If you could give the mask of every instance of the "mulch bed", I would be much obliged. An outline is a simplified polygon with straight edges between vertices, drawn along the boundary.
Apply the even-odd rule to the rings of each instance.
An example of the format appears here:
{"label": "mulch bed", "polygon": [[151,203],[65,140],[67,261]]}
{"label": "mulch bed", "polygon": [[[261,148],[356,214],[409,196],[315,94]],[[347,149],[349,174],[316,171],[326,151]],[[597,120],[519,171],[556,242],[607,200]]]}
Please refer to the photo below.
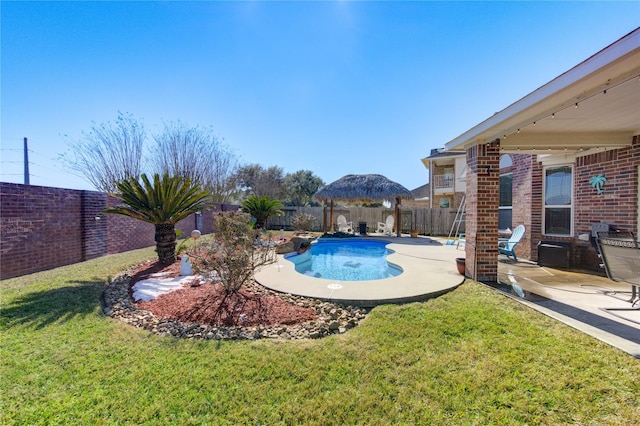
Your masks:
{"label": "mulch bed", "polygon": [[[251,326],[292,325],[317,319],[317,313],[312,309],[298,306],[272,295],[257,294],[246,288],[242,288],[236,292],[229,293],[218,283],[205,282],[201,285],[183,288],[162,295],[151,301],[135,303],[138,308],[152,312],[157,317],[174,319],[183,322],[206,324],[217,326]],[[135,268],[130,282],[130,286],[141,280],[148,278],[151,274],[166,273],[167,278],[180,276],[180,262],[178,261],[171,265],[164,266],[155,261],[148,261]]]}

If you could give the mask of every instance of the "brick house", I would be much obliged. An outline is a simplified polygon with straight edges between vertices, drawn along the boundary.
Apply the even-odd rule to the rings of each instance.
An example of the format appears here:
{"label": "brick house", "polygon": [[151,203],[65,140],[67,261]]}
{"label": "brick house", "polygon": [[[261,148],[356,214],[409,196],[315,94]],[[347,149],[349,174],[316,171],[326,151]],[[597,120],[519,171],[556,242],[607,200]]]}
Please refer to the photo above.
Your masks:
{"label": "brick house", "polygon": [[426,157],[421,160],[429,174],[429,197],[430,203],[429,208],[457,208],[466,189],[466,160],[464,152],[460,152],[446,151],[442,149],[432,149],[430,156]]}
{"label": "brick house", "polygon": [[564,242],[569,248],[571,266],[596,271],[600,262],[590,239],[593,224],[603,222],[638,235],[640,224],[640,27],[566,72],[445,144],[444,151],[434,152],[426,159],[433,177],[447,174],[444,169],[454,163],[453,173],[458,173],[458,154],[464,158],[466,191],[466,261],[467,275],[474,279],[487,282],[496,281],[498,256],[497,243],[501,230],[523,224],[526,228],[525,236],[517,247],[518,256],[537,261],[539,241]]}

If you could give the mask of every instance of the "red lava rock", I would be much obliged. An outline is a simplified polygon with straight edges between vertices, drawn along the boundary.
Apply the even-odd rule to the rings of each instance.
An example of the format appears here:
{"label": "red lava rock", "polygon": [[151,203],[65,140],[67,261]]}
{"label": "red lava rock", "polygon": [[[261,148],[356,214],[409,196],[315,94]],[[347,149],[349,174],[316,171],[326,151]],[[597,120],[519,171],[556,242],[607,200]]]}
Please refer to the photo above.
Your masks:
{"label": "red lava rock", "polygon": [[[296,324],[318,319],[315,310],[298,306],[275,296],[256,294],[244,288],[232,293],[226,293],[223,287],[219,283],[199,282],[196,286],[193,285],[161,295],[152,301],[135,303],[137,307],[151,312],[157,317],[174,319],[183,322],[207,324],[215,326],[267,326],[279,324],[286,325]],[[180,261],[168,266],[162,266],[156,261],[151,261],[138,266],[134,272],[130,281],[130,287],[154,273],[167,273],[167,278],[176,277],[180,275]]]}

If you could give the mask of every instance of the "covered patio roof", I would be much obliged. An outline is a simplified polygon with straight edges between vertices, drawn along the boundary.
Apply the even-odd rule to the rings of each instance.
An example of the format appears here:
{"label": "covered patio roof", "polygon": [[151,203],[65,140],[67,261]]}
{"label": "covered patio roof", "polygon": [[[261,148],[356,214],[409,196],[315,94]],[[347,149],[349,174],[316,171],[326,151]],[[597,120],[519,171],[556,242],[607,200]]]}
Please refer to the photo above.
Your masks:
{"label": "covered patio roof", "polygon": [[444,149],[452,151],[463,151],[472,146],[499,140],[502,151],[542,154],[547,153],[564,153],[579,155],[627,146],[632,143],[632,137],[640,133],[640,27],[568,71],[447,143]]}

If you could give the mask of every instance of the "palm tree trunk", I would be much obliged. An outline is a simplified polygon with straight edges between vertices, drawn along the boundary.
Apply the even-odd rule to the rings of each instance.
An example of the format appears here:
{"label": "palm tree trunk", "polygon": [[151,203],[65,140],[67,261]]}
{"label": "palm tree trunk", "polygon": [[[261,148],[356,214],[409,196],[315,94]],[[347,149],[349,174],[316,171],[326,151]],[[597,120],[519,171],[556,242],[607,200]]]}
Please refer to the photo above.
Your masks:
{"label": "palm tree trunk", "polygon": [[175,251],[176,245],[176,239],[175,224],[157,224],[155,227],[155,234],[156,250],[158,255],[159,261],[162,265],[168,265],[173,264],[176,260],[176,255]]}

